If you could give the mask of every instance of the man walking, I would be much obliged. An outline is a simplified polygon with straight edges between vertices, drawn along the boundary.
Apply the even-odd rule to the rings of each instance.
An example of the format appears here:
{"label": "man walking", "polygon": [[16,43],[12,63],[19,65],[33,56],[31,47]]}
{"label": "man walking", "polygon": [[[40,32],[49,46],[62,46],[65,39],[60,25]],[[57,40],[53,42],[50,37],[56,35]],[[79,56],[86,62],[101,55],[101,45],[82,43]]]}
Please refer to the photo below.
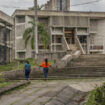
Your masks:
{"label": "man walking", "polygon": [[29,62],[27,61],[26,60],[25,69],[25,77],[27,81],[29,80],[29,76],[31,71],[31,66]]}

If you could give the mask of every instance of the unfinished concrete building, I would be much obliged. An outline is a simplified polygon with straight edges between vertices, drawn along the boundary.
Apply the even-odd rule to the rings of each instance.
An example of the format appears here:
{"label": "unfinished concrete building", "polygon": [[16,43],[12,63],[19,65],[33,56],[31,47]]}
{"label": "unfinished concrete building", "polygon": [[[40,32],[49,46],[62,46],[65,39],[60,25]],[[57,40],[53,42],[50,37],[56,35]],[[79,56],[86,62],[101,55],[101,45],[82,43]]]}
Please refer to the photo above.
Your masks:
{"label": "unfinished concrete building", "polygon": [[69,11],[70,9],[70,0],[49,0],[45,5],[45,10],[49,10],[58,11]]}
{"label": "unfinished concrete building", "polygon": [[12,61],[13,58],[14,60],[14,40],[13,29],[14,21],[13,23],[13,18],[7,15],[1,11],[0,12],[0,64]]}
{"label": "unfinished concrete building", "polygon": [[[80,12],[68,11],[70,7],[70,0],[67,0],[64,4],[66,5],[63,5],[64,7],[66,6],[66,9],[63,9],[62,6],[62,4],[64,0],[62,0],[62,3],[58,2],[61,0],[51,0],[44,6],[46,6],[45,9],[46,10],[38,11],[38,16],[39,22],[45,23],[47,25],[47,29],[49,33],[50,37],[50,42],[48,51],[51,52],[60,52],[64,51],[66,52],[68,51],[73,52],[77,50],[79,50],[84,54],[98,53],[105,54],[105,13],[103,12]],[[13,14],[15,21],[15,36],[16,42],[15,44],[16,48],[15,50],[16,58],[27,58],[32,57],[32,50],[30,47],[30,45],[28,45],[27,49],[25,49],[24,44],[23,38],[23,34],[25,29],[30,26],[28,22],[32,20],[34,17],[34,11],[28,10],[16,10],[14,14]],[[39,40],[39,52],[43,50],[43,46],[41,42],[41,40]]]}

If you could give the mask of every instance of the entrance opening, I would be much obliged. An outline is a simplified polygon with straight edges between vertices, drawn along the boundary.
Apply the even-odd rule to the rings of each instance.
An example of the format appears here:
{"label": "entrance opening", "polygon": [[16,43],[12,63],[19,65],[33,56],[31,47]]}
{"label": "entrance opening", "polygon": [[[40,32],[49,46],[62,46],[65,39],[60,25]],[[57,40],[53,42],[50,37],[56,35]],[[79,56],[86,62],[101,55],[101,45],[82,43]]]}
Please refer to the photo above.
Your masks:
{"label": "entrance opening", "polygon": [[71,44],[75,44],[74,35],[74,29],[66,28],[65,31],[65,36],[66,40],[69,45]]}
{"label": "entrance opening", "polygon": [[65,38],[69,47],[71,51],[76,51],[77,49],[76,45],[75,44],[75,30],[72,28],[65,28]]}

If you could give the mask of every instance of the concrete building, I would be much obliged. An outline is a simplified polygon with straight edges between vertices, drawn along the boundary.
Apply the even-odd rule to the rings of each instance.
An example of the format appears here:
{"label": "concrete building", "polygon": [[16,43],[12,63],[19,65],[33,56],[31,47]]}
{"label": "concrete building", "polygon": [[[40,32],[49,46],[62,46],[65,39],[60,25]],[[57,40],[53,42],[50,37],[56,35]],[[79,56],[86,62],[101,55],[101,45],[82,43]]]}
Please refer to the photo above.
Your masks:
{"label": "concrete building", "polygon": [[70,11],[70,0],[52,0],[48,1],[45,5],[45,10],[52,10],[55,11],[53,10],[58,11]]}
{"label": "concrete building", "polygon": [[0,64],[3,63],[9,62],[13,60],[11,59],[14,59],[14,40],[15,42],[14,37],[15,39],[13,32],[13,24],[14,26],[13,18],[7,15],[1,11],[0,12]]}
{"label": "concrete building", "polygon": [[[47,25],[47,29],[49,33],[50,37],[50,42],[48,51],[53,52],[60,52],[64,51],[66,52],[68,51],[73,52],[77,50],[82,50],[80,51],[84,54],[98,53],[105,54],[105,13],[103,12],[80,12],[68,11],[70,7],[70,0],[67,0],[64,4],[62,8],[62,4],[61,3],[59,8],[59,0],[50,0],[45,6],[45,10],[39,11],[38,12],[39,22],[45,23]],[[32,50],[30,47],[30,45],[29,44],[26,50],[24,46],[23,35],[24,31],[27,27],[31,27],[30,26],[28,22],[32,20],[34,17],[34,11],[28,10],[16,10],[13,16],[15,20],[15,42],[16,40],[15,47],[16,47],[15,52],[16,58],[27,58],[32,57]],[[43,46],[41,42],[41,40],[39,40],[39,52],[43,50]],[[63,9],[63,7],[65,7],[66,4],[66,9]],[[63,3],[64,0],[61,2]],[[69,1],[69,5],[68,3]]]}

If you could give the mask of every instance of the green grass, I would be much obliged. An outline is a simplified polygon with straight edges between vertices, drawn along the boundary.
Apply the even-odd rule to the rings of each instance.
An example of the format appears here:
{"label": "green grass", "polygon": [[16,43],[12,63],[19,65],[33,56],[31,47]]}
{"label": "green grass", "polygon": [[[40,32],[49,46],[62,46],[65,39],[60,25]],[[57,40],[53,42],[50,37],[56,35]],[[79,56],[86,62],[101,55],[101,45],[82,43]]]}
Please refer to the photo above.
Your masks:
{"label": "green grass", "polygon": [[0,65],[0,72],[8,71],[13,70],[23,70],[24,68],[25,61],[28,60],[30,63],[32,67],[34,67],[38,65],[35,59],[32,59],[30,58],[23,61],[15,60],[13,62],[9,63],[6,65]]}
{"label": "green grass", "polygon": [[8,81],[4,78],[1,76],[0,77],[0,88],[3,88],[8,86],[14,83],[17,83],[19,81]]}
{"label": "green grass", "polygon": [[[36,60],[31,58],[29,58],[27,59],[22,61],[18,60],[14,60],[13,62],[9,63],[6,65],[0,65],[0,72],[2,72],[14,70],[23,70],[24,68],[25,61],[29,61],[31,65],[32,69],[33,68],[40,65],[42,64],[38,64]],[[51,65],[55,63],[53,62],[55,61],[51,60],[49,61]]]}
{"label": "green grass", "polygon": [[84,105],[105,105],[105,84],[101,87],[97,88],[91,92],[90,96],[89,97],[88,102]]}
{"label": "green grass", "polygon": [[8,86],[14,83],[15,82],[2,82],[4,83],[0,83],[0,88],[3,88]]}

